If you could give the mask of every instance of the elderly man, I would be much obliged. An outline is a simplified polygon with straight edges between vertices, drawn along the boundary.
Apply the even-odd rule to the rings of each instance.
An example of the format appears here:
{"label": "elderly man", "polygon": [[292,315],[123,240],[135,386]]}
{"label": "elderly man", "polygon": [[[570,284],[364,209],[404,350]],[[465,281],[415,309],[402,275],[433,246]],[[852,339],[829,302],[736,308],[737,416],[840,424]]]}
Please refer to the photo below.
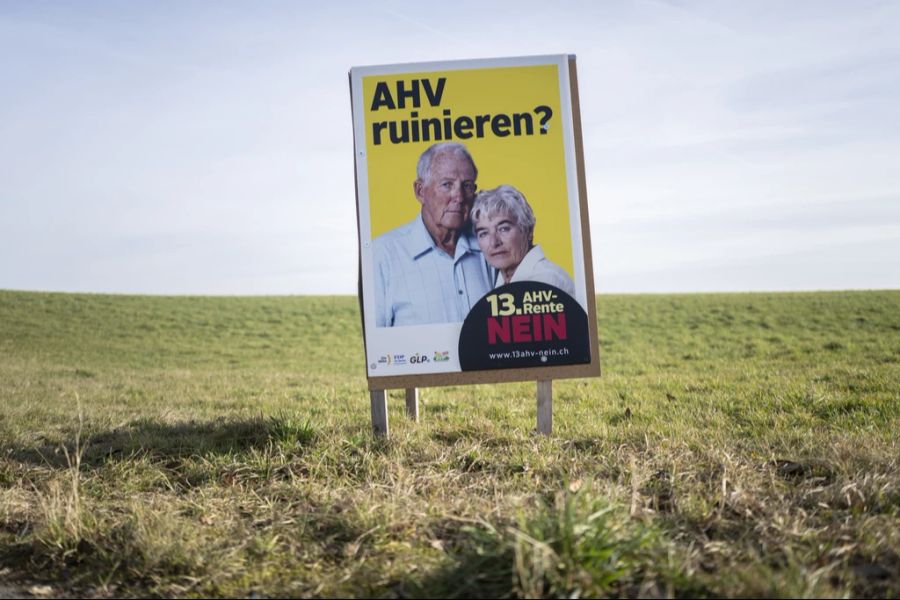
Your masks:
{"label": "elderly man", "polygon": [[492,275],[482,256],[481,250],[469,231],[469,216],[476,190],[477,169],[471,156],[463,144],[446,142],[432,145],[419,158],[413,190],[422,210],[414,220],[375,239],[373,248],[375,268],[376,326],[383,327],[462,322],[474,303],[491,289]]}

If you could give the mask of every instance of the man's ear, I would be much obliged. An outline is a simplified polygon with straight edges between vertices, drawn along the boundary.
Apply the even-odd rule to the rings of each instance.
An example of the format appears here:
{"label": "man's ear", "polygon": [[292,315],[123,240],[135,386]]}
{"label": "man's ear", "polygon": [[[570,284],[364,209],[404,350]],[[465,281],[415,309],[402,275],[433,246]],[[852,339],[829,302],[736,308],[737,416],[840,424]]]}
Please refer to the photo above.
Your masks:
{"label": "man's ear", "polygon": [[424,186],[424,182],[420,179],[417,178],[413,183],[414,193],[417,199],[420,203],[424,203],[424,200],[422,192]]}

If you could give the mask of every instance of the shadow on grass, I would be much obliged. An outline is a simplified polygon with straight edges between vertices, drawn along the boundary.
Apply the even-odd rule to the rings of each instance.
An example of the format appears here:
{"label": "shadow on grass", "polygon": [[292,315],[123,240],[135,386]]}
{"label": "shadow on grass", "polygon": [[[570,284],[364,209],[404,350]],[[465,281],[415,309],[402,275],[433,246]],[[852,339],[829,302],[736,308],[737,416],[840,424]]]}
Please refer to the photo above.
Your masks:
{"label": "shadow on grass", "polygon": [[399,597],[440,598],[505,598],[516,597],[513,585],[513,567],[514,556],[511,551],[503,555],[483,556],[474,551],[468,553],[455,555],[450,565],[433,573],[421,580],[409,580],[395,585],[394,590]]}
{"label": "shadow on grass", "polygon": [[[110,460],[128,459],[138,455],[148,455],[160,459],[180,459],[188,457],[204,457],[223,456],[278,447],[295,452],[314,443],[317,434],[310,423],[288,416],[280,415],[269,417],[257,417],[246,419],[229,419],[223,418],[207,421],[192,420],[172,423],[146,418],[137,419],[128,424],[110,430],[81,436],[78,444],[82,451],[82,467],[97,466]],[[58,468],[68,467],[76,452],[76,432],[72,430],[63,443],[47,441],[29,448],[15,447],[8,445],[0,446],[0,451],[19,462]]]}

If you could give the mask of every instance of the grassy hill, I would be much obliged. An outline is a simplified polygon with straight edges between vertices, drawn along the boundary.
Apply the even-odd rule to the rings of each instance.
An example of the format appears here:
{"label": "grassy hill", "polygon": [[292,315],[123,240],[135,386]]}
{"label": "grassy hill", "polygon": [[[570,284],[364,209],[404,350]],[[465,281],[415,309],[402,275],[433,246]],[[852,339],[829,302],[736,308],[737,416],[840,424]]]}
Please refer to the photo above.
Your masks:
{"label": "grassy hill", "polygon": [[900,292],[598,296],[603,378],[554,383],[554,436],[535,436],[535,385],[530,383],[424,389],[422,423],[406,422],[399,393],[390,400],[392,435],[386,442],[371,436],[357,299],[348,297],[189,298],[0,292],[0,580],[54,594],[126,595],[457,596],[868,596],[897,597],[900,590]]}

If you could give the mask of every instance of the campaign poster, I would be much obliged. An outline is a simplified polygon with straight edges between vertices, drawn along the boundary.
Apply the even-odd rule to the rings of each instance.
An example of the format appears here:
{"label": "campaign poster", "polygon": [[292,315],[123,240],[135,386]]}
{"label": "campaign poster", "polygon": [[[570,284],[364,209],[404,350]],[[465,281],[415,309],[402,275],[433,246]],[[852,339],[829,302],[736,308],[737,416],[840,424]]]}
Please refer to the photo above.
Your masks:
{"label": "campaign poster", "polygon": [[599,375],[595,312],[581,152],[574,57],[560,55],[361,67],[350,69],[350,81],[354,132],[360,260],[360,293],[368,380],[371,389]]}

